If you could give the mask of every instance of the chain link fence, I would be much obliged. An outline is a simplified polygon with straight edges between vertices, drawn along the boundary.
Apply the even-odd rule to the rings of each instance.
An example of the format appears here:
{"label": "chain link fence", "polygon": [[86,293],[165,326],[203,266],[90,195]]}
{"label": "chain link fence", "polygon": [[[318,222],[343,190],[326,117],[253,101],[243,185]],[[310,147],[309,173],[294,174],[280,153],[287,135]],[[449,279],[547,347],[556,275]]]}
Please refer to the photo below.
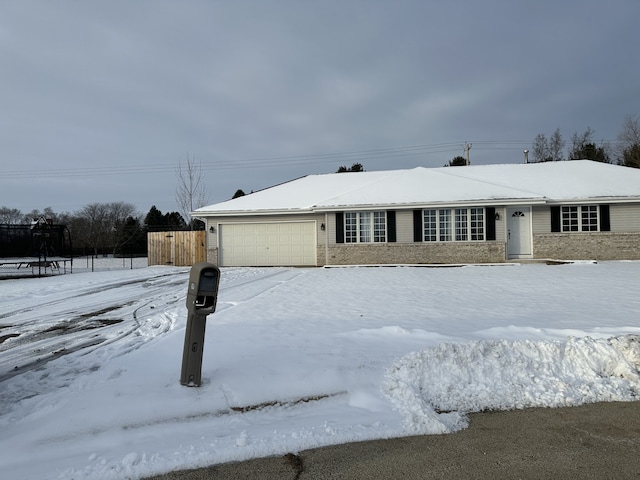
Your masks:
{"label": "chain link fence", "polygon": [[36,277],[85,272],[91,272],[146,268],[148,264],[147,256],[118,257],[111,255],[91,255],[71,258],[57,257],[46,258],[28,257],[0,258],[0,280],[4,279]]}

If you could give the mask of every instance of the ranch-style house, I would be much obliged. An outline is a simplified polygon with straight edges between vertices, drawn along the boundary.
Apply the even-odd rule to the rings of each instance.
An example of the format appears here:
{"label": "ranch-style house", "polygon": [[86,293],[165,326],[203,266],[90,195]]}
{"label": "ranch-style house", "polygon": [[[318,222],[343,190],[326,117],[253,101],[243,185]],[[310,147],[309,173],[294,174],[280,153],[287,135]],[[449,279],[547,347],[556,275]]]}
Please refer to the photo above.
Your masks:
{"label": "ranch-style house", "polygon": [[191,214],[207,223],[207,260],[219,266],[322,266],[339,265],[501,263],[520,259],[543,260],[640,260],[640,169],[581,160],[543,163],[486,165],[310,175],[224,202],[199,208]]}

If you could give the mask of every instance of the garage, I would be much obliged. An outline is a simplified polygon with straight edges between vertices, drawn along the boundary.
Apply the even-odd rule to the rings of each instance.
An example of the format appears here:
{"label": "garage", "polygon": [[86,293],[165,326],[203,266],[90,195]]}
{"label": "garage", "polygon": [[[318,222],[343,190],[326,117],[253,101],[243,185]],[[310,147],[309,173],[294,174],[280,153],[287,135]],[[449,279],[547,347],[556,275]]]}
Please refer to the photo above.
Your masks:
{"label": "garage", "polygon": [[225,224],[219,224],[219,265],[224,266],[316,266],[315,222],[302,222],[253,223]]}

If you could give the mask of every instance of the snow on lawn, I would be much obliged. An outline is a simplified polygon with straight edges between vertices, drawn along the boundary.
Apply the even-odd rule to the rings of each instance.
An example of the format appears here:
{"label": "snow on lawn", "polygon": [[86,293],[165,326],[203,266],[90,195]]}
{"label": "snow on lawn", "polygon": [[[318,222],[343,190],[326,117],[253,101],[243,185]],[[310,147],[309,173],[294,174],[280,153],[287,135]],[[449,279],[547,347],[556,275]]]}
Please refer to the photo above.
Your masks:
{"label": "snow on lawn", "polygon": [[598,264],[473,266],[453,268],[391,267],[303,269],[269,268],[223,268],[217,312],[208,317],[201,387],[183,387],[179,382],[186,317],[185,297],[188,269],[160,267],[1,281],[0,286],[0,460],[3,478],[24,479],[140,478],[166,471],[291,452],[331,444],[408,435],[453,432],[468,426],[467,413],[481,410],[574,405],[589,402],[637,399],[640,392],[640,321],[640,262],[609,262]]}

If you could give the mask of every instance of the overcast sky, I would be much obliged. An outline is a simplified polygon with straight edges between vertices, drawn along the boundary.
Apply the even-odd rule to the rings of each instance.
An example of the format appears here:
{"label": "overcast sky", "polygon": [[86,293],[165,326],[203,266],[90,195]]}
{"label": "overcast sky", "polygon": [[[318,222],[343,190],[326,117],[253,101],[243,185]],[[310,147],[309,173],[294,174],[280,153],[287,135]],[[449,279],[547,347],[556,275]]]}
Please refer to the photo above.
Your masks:
{"label": "overcast sky", "polygon": [[190,157],[201,163],[210,204],[229,199],[239,187],[247,193],[310,173],[333,173],[341,166],[361,162],[367,170],[441,166],[464,151],[465,142],[471,143],[471,164],[523,162],[523,153],[539,132],[549,136],[559,127],[568,144],[572,134],[592,127],[597,141],[615,141],[626,115],[640,115],[640,63],[638,59],[640,4],[637,0],[473,1],[335,0],[123,1],[5,0],[0,3],[0,152],[1,156],[0,205],[28,212],[50,207],[56,212],[75,212],[88,203],[122,201],[134,204],[143,215],[155,204],[163,213],[180,209],[175,200],[176,166]]}

